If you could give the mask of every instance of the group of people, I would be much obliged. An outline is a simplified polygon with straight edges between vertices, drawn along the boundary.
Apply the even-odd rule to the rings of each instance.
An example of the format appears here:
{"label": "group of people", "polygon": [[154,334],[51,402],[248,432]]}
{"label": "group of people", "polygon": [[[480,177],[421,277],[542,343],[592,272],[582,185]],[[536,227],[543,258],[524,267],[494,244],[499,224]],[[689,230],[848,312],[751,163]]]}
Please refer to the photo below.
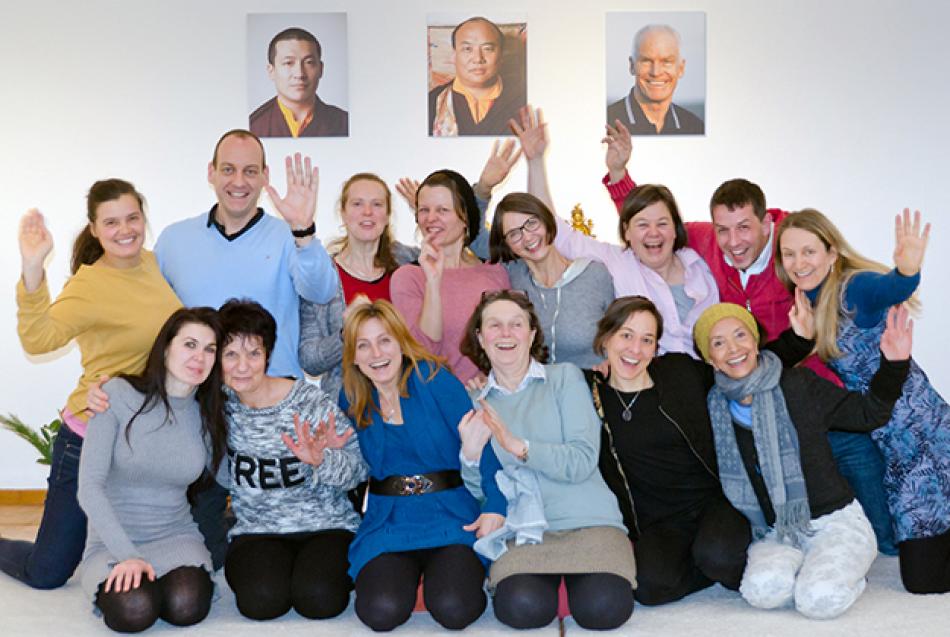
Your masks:
{"label": "group of people", "polygon": [[[0,540],[0,570],[36,588],[58,588],[80,567],[82,587],[108,626],[123,633],[145,630],[159,618],[178,626],[199,623],[211,609],[214,570],[221,567],[243,616],[269,620],[293,609],[311,619],[342,614],[355,588],[355,613],[369,628],[386,632],[408,621],[419,600],[443,627],[461,630],[482,616],[490,593],[496,618],[515,629],[545,626],[558,615],[561,590],[578,625],[592,629],[618,628],[641,604],[666,604],[718,582],[760,609],[793,605],[809,618],[833,618],[859,598],[877,550],[898,554],[904,586],[915,594],[950,591],[950,410],[911,358],[912,320],[929,227],[907,210],[896,218],[893,270],[860,256],[821,212],[767,210],[760,188],[743,179],[726,182],[711,197],[711,222],[684,223],[668,188],[630,180],[630,134],[619,120],[607,128],[605,185],[618,205],[620,246],[589,238],[555,214],[545,175],[546,129],[540,112],[526,106],[510,124],[518,140],[495,145],[476,183],[447,168],[395,186],[414,211],[421,246],[402,245],[391,236],[392,192],[376,174],[358,173],[345,182],[339,204],[346,235],[324,246],[315,236],[316,172],[307,157],[287,157],[287,195],[270,187],[263,145],[251,132],[234,129],[220,138],[207,172],[218,201],[208,212],[165,228],[152,252],[144,248],[145,201],[132,185],[116,178],[95,183],[88,194],[87,226],[74,245],[71,277],[52,303],[42,265],[53,245],[42,215],[33,209],[20,222],[22,276],[17,287],[19,335],[28,353],[47,352],[75,339],[82,353],[83,375],[62,412],[64,424],[55,442],[46,507],[35,543]],[[522,154],[528,164],[528,188],[497,201],[489,232],[484,230],[489,199]],[[256,207],[265,187],[281,219]]]}

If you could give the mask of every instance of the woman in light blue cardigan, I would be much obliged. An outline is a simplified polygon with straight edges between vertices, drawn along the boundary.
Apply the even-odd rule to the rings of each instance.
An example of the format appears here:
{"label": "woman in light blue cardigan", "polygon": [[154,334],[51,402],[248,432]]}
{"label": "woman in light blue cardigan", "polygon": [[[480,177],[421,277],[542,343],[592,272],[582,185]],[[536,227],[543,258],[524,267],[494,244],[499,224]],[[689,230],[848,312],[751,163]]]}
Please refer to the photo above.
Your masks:
{"label": "woman in light blue cardigan", "polygon": [[626,622],[633,610],[633,589],[636,585],[634,558],[617,502],[598,471],[600,427],[582,372],[571,363],[543,365],[547,354],[539,321],[528,298],[514,290],[484,294],[467,327],[461,350],[489,376],[479,396],[480,409],[460,426],[466,464],[476,465],[484,447],[492,449],[504,469],[498,480],[509,500],[508,523],[475,546],[496,558],[488,575],[497,619],[514,628],[538,628],[551,622],[557,613],[559,581],[564,577],[572,615],[580,626],[590,629],[613,629]]}

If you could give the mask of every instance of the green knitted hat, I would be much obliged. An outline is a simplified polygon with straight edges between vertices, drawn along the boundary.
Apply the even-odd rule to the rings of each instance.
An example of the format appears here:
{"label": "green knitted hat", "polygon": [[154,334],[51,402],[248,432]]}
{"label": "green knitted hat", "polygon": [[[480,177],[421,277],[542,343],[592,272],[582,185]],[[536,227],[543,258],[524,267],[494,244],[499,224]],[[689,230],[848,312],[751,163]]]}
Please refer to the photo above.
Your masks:
{"label": "green knitted hat", "polygon": [[750,312],[742,306],[731,303],[719,303],[706,309],[694,325],[693,332],[694,341],[705,361],[709,362],[709,336],[712,329],[722,319],[731,317],[739,320],[748,328],[757,343],[759,339],[759,331],[755,320]]}

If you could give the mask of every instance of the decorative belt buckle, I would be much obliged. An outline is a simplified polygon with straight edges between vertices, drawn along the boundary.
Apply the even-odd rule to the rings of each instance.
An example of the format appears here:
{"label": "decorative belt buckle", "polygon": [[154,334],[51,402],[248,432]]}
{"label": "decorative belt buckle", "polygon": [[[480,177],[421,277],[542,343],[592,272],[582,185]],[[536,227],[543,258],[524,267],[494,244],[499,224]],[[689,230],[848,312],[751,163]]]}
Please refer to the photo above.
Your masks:
{"label": "decorative belt buckle", "polygon": [[432,489],[433,482],[424,475],[416,474],[417,475],[406,476],[402,476],[401,495],[420,495],[426,493]]}

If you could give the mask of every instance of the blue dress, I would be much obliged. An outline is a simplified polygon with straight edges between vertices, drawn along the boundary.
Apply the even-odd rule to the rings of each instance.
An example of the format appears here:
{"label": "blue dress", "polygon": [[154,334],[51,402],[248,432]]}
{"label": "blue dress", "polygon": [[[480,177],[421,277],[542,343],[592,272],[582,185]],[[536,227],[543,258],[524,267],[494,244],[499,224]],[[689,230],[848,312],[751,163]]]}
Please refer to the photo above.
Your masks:
{"label": "blue dress", "polygon": [[[950,406],[937,392],[922,369],[911,359],[910,373],[888,423],[870,434],[884,455],[886,465],[884,481],[889,506],[894,522],[897,541],[933,537],[950,531]],[[862,272],[853,276],[844,297],[849,313],[839,314],[837,342],[842,357],[829,361],[829,367],[838,374],[849,390],[864,392],[879,365],[879,344],[885,327],[887,308],[908,298],[919,281],[918,277],[903,277],[896,272],[886,275]]]}
{"label": "blue dress", "polygon": [[[432,368],[420,362],[421,376],[413,371],[408,380],[408,397],[399,399],[404,425],[386,424],[375,411],[370,426],[356,429],[361,449],[373,479],[382,479],[391,475],[405,475],[460,469],[459,453],[461,444],[457,426],[463,415],[473,406],[462,384],[445,368],[441,368],[431,380],[426,382]],[[486,445],[486,451],[480,464],[482,489],[486,499],[482,506],[465,486],[422,495],[400,496],[368,495],[366,514],[349,549],[350,575],[354,580],[364,565],[380,554],[460,544],[471,547],[475,541],[475,534],[461,529],[476,520],[482,512],[505,514],[507,502],[495,483],[494,472],[499,466],[494,456],[489,460],[490,445]],[[341,408],[346,412],[350,406],[341,392]],[[378,399],[374,391],[373,402],[377,404]]]}

